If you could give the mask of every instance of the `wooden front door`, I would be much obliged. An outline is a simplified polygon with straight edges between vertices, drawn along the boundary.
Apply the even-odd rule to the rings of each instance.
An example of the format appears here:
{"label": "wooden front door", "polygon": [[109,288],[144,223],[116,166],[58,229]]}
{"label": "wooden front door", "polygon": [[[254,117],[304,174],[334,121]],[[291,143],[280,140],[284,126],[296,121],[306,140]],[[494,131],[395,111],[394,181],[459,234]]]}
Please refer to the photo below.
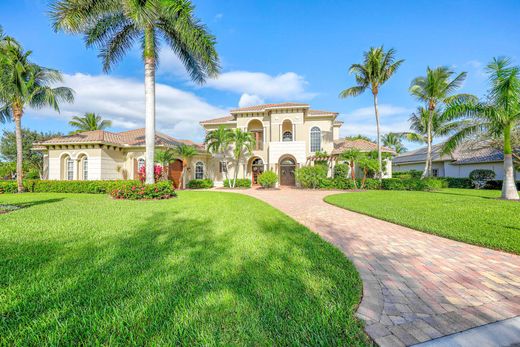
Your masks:
{"label": "wooden front door", "polygon": [[294,186],[295,184],[295,172],[296,166],[295,162],[291,159],[286,159],[281,162],[280,167],[280,184],[286,186]]}
{"label": "wooden front door", "polygon": [[253,161],[251,167],[252,172],[253,184],[258,184],[258,177],[264,170],[264,165],[262,159],[258,158],[254,160]]}
{"label": "wooden front door", "polygon": [[182,174],[183,168],[183,164],[181,160],[175,160],[174,162],[170,163],[168,173],[168,179],[172,181],[174,185],[175,188],[180,188],[181,182],[180,182]]}

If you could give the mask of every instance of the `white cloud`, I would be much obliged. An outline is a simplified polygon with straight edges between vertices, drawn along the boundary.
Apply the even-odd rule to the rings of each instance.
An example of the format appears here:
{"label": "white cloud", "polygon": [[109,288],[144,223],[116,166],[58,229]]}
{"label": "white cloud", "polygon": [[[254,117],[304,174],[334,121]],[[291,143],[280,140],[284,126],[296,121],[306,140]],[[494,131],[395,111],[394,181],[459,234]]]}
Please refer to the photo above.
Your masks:
{"label": "white cloud", "polygon": [[[412,113],[413,109],[387,104],[379,104],[378,107],[379,116],[382,118],[393,116],[406,114],[408,115]],[[352,111],[346,114],[347,118],[361,119],[368,118],[375,118],[375,112],[373,106],[369,106],[367,107],[359,108]]]}
{"label": "white cloud", "polygon": [[219,13],[215,15],[214,18],[215,21],[219,21],[225,16],[221,13]]}
{"label": "white cloud", "polygon": [[[115,127],[126,128],[130,129],[144,126],[145,111],[144,102],[144,87],[143,82],[130,79],[119,78],[106,75],[93,76],[79,73],[71,75],[65,74],[63,84],[75,90],[75,102],[71,104],[62,104],[61,109],[61,114],[56,117],[69,118],[75,115],[81,115],[86,112],[95,112],[112,121]],[[156,129],[181,139],[201,140],[203,135],[203,128],[197,123],[202,120],[227,114],[227,110],[212,105],[192,93],[180,90],[167,85],[158,83],[156,87]],[[39,110],[31,112],[40,116],[56,116],[56,113],[48,110]]]}
{"label": "white cloud", "polygon": [[240,107],[244,107],[257,105],[265,103],[264,99],[263,99],[256,95],[252,95],[245,93],[240,97],[240,99],[238,105]]}

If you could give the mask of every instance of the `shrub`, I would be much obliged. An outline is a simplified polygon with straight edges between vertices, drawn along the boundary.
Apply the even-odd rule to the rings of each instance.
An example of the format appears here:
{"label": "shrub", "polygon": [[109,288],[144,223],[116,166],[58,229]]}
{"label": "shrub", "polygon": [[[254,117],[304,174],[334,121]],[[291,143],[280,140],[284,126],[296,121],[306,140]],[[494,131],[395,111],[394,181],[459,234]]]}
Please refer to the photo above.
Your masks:
{"label": "shrub", "polygon": [[356,187],[353,180],[346,177],[345,176],[337,175],[332,180],[333,186],[334,187],[332,188],[345,190],[346,189],[355,189]]}
{"label": "shrub", "polygon": [[[66,193],[82,193],[101,194],[108,193],[114,189],[124,185],[129,186],[141,184],[138,180],[114,180],[70,181],[46,180],[24,180],[23,183],[25,192],[43,192]],[[5,193],[13,193],[17,192],[17,186],[16,181],[0,181],[0,192]]]}
{"label": "shrub", "polygon": [[349,176],[349,174],[350,168],[348,164],[336,164],[334,168],[334,175],[333,173],[334,178],[338,178],[339,177],[344,178],[348,178]]}
{"label": "shrub", "polygon": [[496,176],[494,171],[493,170],[485,169],[477,169],[470,172],[469,177],[475,187],[475,188],[479,189],[485,186],[487,181],[493,180]]}
{"label": "shrub", "polygon": [[278,181],[278,177],[276,173],[272,171],[265,171],[259,175],[257,179],[259,184],[264,188],[271,188],[275,187],[275,186]]}
{"label": "shrub", "polygon": [[[486,183],[483,187],[483,189],[492,190],[500,190],[502,189],[503,181],[501,180],[490,180],[486,182]],[[518,188],[520,191],[520,181],[516,181],[517,190]]]}
{"label": "shrub", "polygon": [[[154,165],[154,177],[155,181],[159,181],[162,177],[163,173],[163,169],[161,165],[155,164]],[[138,174],[139,180],[144,183],[146,179],[146,166],[144,165],[139,169]]]}
{"label": "shrub", "polygon": [[467,178],[446,177],[442,178],[442,180],[446,182],[448,188],[462,188],[469,189],[473,188],[473,185],[472,181],[468,178]]}
{"label": "shrub", "polygon": [[382,180],[381,188],[385,190],[399,190],[422,191],[429,191],[436,190],[441,188],[446,187],[447,184],[444,180],[431,178],[427,179],[405,179],[390,178]]}
{"label": "shrub", "polygon": [[189,181],[187,185],[188,188],[191,189],[208,189],[213,187],[214,185],[213,181],[211,179],[205,178],[207,179],[194,179]]}
{"label": "shrub", "polygon": [[17,191],[17,185],[16,181],[0,181],[0,194],[5,193],[16,193]]}
{"label": "shrub", "polygon": [[154,184],[141,184],[141,183],[130,186],[131,185],[124,184],[114,189],[109,194],[115,199],[141,200],[148,199],[148,200],[155,199],[168,199],[176,196],[172,182],[168,181],[161,181]]}
{"label": "shrub", "polygon": [[410,171],[394,172],[392,174],[393,178],[409,179],[416,178],[418,179],[421,178],[422,174],[422,172],[418,170],[408,170]]}
{"label": "shrub", "polygon": [[330,180],[331,179],[327,179],[327,167],[320,165],[315,166],[308,166],[300,168],[295,171],[296,180],[302,188],[309,188],[313,189],[320,188],[331,185]]}
{"label": "shrub", "polygon": [[[365,185],[363,188],[363,189],[372,190],[377,190],[381,189],[381,183],[378,179],[368,178],[365,181]],[[358,180],[358,187],[361,187],[361,181],[363,180]]]}
{"label": "shrub", "polygon": [[[250,188],[251,186],[251,180],[249,179],[241,179],[237,178],[235,186],[235,188]],[[224,179],[224,187],[230,188],[230,183],[234,180],[230,179],[226,179],[225,181]]]}

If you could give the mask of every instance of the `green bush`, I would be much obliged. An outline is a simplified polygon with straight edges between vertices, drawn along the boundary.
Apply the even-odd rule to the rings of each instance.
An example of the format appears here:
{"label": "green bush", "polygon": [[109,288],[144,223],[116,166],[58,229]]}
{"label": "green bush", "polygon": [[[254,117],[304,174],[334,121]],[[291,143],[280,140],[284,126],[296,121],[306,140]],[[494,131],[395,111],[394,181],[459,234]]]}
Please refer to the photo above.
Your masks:
{"label": "green bush", "polygon": [[[235,186],[235,188],[250,188],[251,186],[251,180],[249,179],[243,179],[237,178]],[[226,179],[225,181],[224,179],[224,187],[230,188],[231,185],[229,184],[234,180],[230,179]]]}
{"label": "green bush", "polygon": [[154,184],[143,184],[139,183],[131,186],[126,184],[123,184],[116,188],[110,191],[110,195],[115,199],[141,200],[162,199],[168,199],[176,196],[173,185],[171,181],[161,181]]}
{"label": "green bush", "polygon": [[187,187],[190,189],[208,189],[213,187],[214,185],[213,181],[211,179],[205,178],[207,179],[195,179],[191,180],[187,183]]}
{"label": "green bush", "polygon": [[[81,181],[70,181],[48,180],[23,180],[24,190],[28,192],[43,192],[66,193],[80,193],[103,194],[111,192],[114,188],[119,188],[123,186],[128,186],[130,187],[137,184],[141,184],[141,182],[137,180],[103,180]],[[17,191],[16,181],[0,181],[0,191],[7,193],[13,193]]]}
{"label": "green bush", "polygon": [[445,177],[441,179],[446,182],[448,188],[460,188],[469,189],[473,188],[473,184],[471,180],[467,178]]}
{"label": "green bush", "polygon": [[17,185],[16,181],[0,181],[0,194],[5,193],[16,193],[17,191]]}
{"label": "green bush", "polygon": [[[501,180],[488,180],[483,187],[483,189],[490,190],[500,190],[502,189],[503,181]],[[520,181],[516,181],[516,185],[518,190],[520,190]]]}
{"label": "green bush", "polygon": [[[373,190],[377,190],[381,189],[381,183],[378,179],[368,178],[365,181],[365,187],[362,189]],[[361,187],[361,181],[363,180],[358,179],[358,187]]]}
{"label": "green bush", "polygon": [[308,166],[300,168],[295,171],[296,180],[301,188],[307,188],[314,189],[321,188],[328,188],[332,185],[331,180],[327,178],[327,167],[320,165],[315,166]]}
{"label": "green bush", "polygon": [[469,175],[469,178],[472,182],[475,188],[479,189],[485,186],[487,181],[494,180],[496,175],[494,171],[493,170],[485,169],[478,169],[471,171]]}
{"label": "green bush", "polygon": [[343,190],[350,189],[355,189],[356,187],[353,180],[341,175],[336,175],[332,180],[334,190],[335,189],[339,189]]}
{"label": "green bush", "polygon": [[259,175],[257,179],[259,184],[264,188],[271,188],[275,187],[275,186],[278,181],[278,177],[276,173],[272,171],[265,171]]}
{"label": "green bush", "polygon": [[381,188],[385,190],[398,190],[421,191],[429,191],[436,190],[441,188],[446,187],[447,184],[444,180],[431,178],[427,179],[406,179],[388,178],[382,180]]}
{"label": "green bush", "polygon": [[419,179],[422,175],[422,171],[416,170],[408,170],[410,171],[394,172],[392,174],[393,178],[407,179],[411,179],[415,178]]}
{"label": "green bush", "polygon": [[334,175],[333,173],[334,178],[349,178],[349,174],[350,168],[348,164],[336,164],[334,168]]}

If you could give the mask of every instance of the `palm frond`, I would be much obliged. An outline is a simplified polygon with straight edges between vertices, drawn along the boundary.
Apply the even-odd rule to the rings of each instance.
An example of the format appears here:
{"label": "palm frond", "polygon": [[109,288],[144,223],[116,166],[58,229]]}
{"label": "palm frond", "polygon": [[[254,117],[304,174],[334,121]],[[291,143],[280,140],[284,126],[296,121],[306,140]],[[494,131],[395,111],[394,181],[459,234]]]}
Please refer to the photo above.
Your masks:
{"label": "palm frond", "polygon": [[136,38],[138,37],[139,33],[138,29],[133,25],[127,25],[109,39],[109,41],[101,48],[98,56],[102,59],[103,65],[103,69],[106,73],[111,70],[112,66],[122,60],[127,51],[130,50]]}
{"label": "palm frond", "polygon": [[340,98],[345,98],[353,96],[357,96],[363,93],[367,88],[367,86],[355,86],[350,88],[349,88],[342,91],[339,95]]}

